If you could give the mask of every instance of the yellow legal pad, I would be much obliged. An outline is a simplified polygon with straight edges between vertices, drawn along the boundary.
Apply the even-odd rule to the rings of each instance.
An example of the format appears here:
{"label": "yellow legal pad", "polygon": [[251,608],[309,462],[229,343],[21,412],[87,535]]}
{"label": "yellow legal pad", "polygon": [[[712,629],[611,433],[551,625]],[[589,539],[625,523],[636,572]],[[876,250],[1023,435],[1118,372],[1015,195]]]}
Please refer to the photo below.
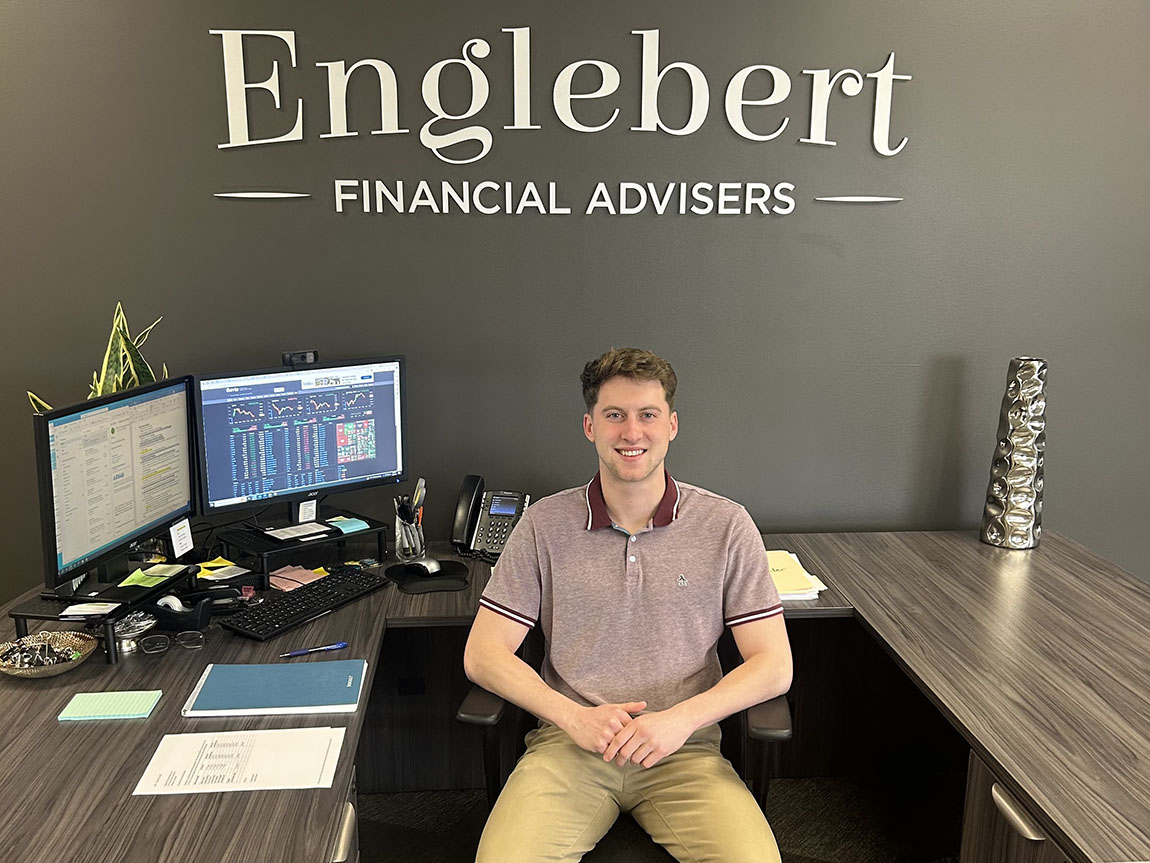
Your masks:
{"label": "yellow legal pad", "polygon": [[767,550],[769,568],[781,599],[816,599],[820,589],[825,589],[821,582],[807,573],[796,556],[786,550]]}

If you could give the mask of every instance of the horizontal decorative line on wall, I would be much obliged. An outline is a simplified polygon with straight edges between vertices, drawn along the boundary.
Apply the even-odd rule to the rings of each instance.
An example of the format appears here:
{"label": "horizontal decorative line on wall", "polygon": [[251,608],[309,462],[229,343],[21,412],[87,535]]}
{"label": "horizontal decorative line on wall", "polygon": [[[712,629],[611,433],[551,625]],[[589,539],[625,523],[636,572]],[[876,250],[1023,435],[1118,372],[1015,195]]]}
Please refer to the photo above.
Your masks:
{"label": "horizontal decorative line on wall", "polygon": [[274,199],[297,198],[308,198],[311,194],[288,192],[262,191],[241,191],[243,192],[215,193],[214,197],[227,198],[252,199]]}
{"label": "horizontal decorative line on wall", "polygon": [[891,203],[904,201],[902,197],[874,196],[827,196],[813,198],[817,202],[854,203]]}

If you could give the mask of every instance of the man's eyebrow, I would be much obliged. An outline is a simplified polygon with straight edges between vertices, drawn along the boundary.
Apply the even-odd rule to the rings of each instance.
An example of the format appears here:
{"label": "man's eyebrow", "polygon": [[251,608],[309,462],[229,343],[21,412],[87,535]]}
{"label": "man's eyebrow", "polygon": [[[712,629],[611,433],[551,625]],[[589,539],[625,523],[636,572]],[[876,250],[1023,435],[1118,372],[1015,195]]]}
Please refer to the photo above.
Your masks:
{"label": "man's eyebrow", "polygon": [[[635,412],[660,412],[664,409],[657,405],[650,405],[637,408]],[[606,405],[601,408],[601,412],[616,411],[627,411],[623,407],[611,405]]]}

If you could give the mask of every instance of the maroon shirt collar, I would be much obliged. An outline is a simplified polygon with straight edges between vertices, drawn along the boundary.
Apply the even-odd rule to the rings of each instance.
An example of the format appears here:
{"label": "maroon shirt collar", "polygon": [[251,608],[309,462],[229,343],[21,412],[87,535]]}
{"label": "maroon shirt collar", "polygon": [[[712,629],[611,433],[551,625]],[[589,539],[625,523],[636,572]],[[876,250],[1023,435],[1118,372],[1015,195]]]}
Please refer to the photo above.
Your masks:
{"label": "maroon shirt collar", "polygon": [[[598,471],[586,487],[586,498],[588,510],[587,530],[592,530],[612,526],[613,522],[608,512],[603,494],[601,477]],[[676,519],[679,499],[679,489],[677,484],[664,467],[664,474],[666,486],[664,494],[652,518],[652,524],[656,527],[666,526]]]}

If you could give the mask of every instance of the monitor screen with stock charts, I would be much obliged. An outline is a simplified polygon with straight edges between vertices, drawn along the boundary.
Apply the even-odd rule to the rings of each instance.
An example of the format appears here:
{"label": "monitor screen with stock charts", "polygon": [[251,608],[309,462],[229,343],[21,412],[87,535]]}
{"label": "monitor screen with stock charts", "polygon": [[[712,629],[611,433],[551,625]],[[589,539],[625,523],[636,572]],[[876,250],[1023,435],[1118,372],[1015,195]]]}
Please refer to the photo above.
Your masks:
{"label": "monitor screen with stock charts", "polygon": [[373,485],[403,482],[406,478],[404,431],[405,380],[403,356],[340,363],[204,376],[195,378],[197,437],[199,450],[201,507],[204,514],[296,501]]}

